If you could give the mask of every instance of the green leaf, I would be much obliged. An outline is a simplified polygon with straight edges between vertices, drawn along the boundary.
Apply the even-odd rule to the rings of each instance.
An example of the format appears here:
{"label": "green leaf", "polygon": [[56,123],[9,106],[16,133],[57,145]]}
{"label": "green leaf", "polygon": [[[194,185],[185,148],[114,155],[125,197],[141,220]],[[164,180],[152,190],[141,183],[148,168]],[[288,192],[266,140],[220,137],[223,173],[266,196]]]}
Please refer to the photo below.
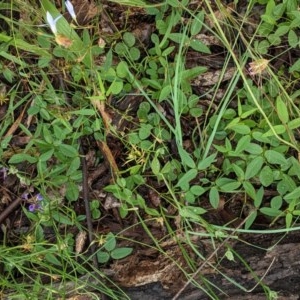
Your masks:
{"label": "green leaf", "polygon": [[217,209],[219,205],[219,201],[220,199],[218,189],[216,187],[212,187],[209,192],[209,197],[210,203],[214,209]]}
{"label": "green leaf", "polygon": [[167,48],[162,52],[162,54],[160,55],[164,56],[168,56],[174,51],[175,47],[176,46],[171,46]]}
{"label": "green leaf", "polygon": [[196,166],[196,165],[190,154],[184,149],[183,150],[182,146],[178,146],[178,151],[183,165],[188,167],[191,168],[195,168]]}
{"label": "green leaf", "polygon": [[265,137],[264,137],[263,133],[258,131],[254,131],[253,133],[252,131],[252,137],[256,140],[262,143],[271,143],[271,140],[269,138]]}
{"label": "green leaf", "polygon": [[257,156],[259,157],[254,158],[247,166],[245,174],[245,180],[248,180],[253,177],[257,175],[260,171],[263,165],[264,161],[264,160],[261,156]]}
{"label": "green leaf", "polygon": [[282,206],[283,200],[281,196],[276,196],[272,198],[271,203],[271,208],[279,210]]}
{"label": "green leaf", "polygon": [[202,11],[200,11],[195,17],[193,21],[192,22],[190,31],[191,35],[195,35],[199,33],[201,30],[203,25],[204,17],[204,12]]}
{"label": "green leaf", "polygon": [[58,147],[58,151],[65,156],[69,157],[73,157],[78,156],[78,152],[76,148],[73,146],[65,144],[60,144]]}
{"label": "green leaf", "polygon": [[245,191],[249,197],[250,196],[254,201],[256,198],[256,193],[255,189],[252,184],[248,181],[245,181],[243,184],[243,186],[245,190]]}
{"label": "green leaf", "polygon": [[108,96],[112,94],[112,95],[116,95],[120,94],[123,89],[123,83],[122,81],[118,81],[116,80],[112,82],[110,86],[107,90],[106,92],[106,96]]}
{"label": "green leaf", "polygon": [[266,187],[270,186],[274,181],[273,173],[272,169],[268,166],[264,166],[259,175],[259,179],[262,185]]}
{"label": "green leaf", "polygon": [[141,0],[111,0],[111,2],[114,2],[120,5],[136,7],[147,7],[147,6],[146,2],[145,2]]}
{"label": "green leaf", "polygon": [[286,220],[286,228],[290,228],[292,223],[293,218],[293,214],[289,212],[286,214],[285,222]]}
{"label": "green leaf", "polygon": [[295,118],[297,119],[291,120],[290,123],[289,121],[287,125],[290,130],[295,129],[300,127],[300,118]]}
{"label": "green leaf", "polygon": [[289,68],[289,72],[291,73],[296,71],[299,72],[300,70],[300,58]]}
{"label": "green leaf", "polygon": [[169,95],[170,95],[172,90],[172,86],[170,85],[166,85],[161,91],[159,97],[159,102],[160,102],[167,99]]}
{"label": "green leaf", "polygon": [[276,132],[277,136],[278,135],[282,134],[286,132],[286,127],[283,125],[276,125],[271,128],[273,129],[270,129],[261,136],[264,137],[274,136]]}
{"label": "green leaf", "polygon": [[240,181],[244,180],[245,175],[243,170],[237,165],[236,164],[232,164],[232,167],[239,180],[242,180]]}
{"label": "green leaf", "polygon": [[82,109],[78,110],[72,111],[72,114],[79,115],[87,116],[91,116],[95,115],[95,110],[93,109]]}
{"label": "green leaf", "polygon": [[63,214],[59,212],[55,211],[53,211],[52,216],[54,220],[61,224],[68,225],[74,225],[74,223],[70,218]]}
{"label": "green leaf", "polygon": [[102,251],[98,251],[97,254],[97,259],[99,263],[103,263],[103,264],[108,262],[110,258],[110,255],[106,252]]}
{"label": "green leaf", "polygon": [[286,105],[280,96],[278,96],[276,100],[276,103],[277,113],[280,119],[283,123],[287,123],[289,120],[289,113]]}
{"label": "green leaf", "polygon": [[205,209],[201,207],[188,206],[186,207],[192,211],[192,212],[198,215],[201,215],[206,213],[208,211],[206,210]]}
{"label": "green leaf", "polygon": [[270,48],[270,44],[267,40],[263,40],[259,42],[256,42],[255,45],[255,49],[258,53],[263,54],[267,54],[268,52],[269,46]]}
{"label": "green leaf", "polygon": [[265,22],[269,24],[274,25],[276,24],[276,19],[271,15],[265,14],[261,16],[261,19]]}
{"label": "green leaf", "polygon": [[[281,196],[287,193],[288,192],[292,192],[297,189],[296,188],[297,186],[294,180],[289,176],[285,174],[282,174],[282,179],[277,185],[277,190]],[[285,200],[288,201],[288,199]]]}
{"label": "green leaf", "polygon": [[[7,43],[13,47],[16,47],[17,49],[26,51],[40,56],[44,58],[51,59],[52,56],[47,50],[43,49],[32,43],[28,43],[21,39],[15,37],[13,38],[10,36],[5,35],[2,31],[2,33],[0,33],[0,42],[2,42]],[[26,65],[23,61],[19,60],[14,62],[19,62],[17,63],[24,66]],[[3,54],[0,55],[3,56]]]}
{"label": "green leaf", "polygon": [[189,186],[189,182],[195,178],[197,178],[196,177],[198,173],[196,169],[191,169],[181,177],[176,185],[176,187],[180,187],[183,190],[188,190]]}
{"label": "green leaf", "polygon": [[162,88],[160,82],[156,80],[152,80],[147,78],[142,78],[142,80],[141,80],[143,84],[147,86],[148,85],[153,88],[159,90]]}
{"label": "green leaf", "polygon": [[201,186],[197,185],[195,185],[190,188],[190,192],[194,195],[199,196],[205,193],[206,189]]}
{"label": "green leaf", "polygon": [[278,3],[280,4],[276,4],[276,6],[274,8],[273,12],[272,12],[274,16],[276,16],[278,18],[282,17],[283,13],[286,11],[286,7],[285,3]]}
{"label": "green leaf", "polygon": [[121,259],[126,257],[132,253],[133,249],[134,248],[125,247],[121,247],[123,248],[118,248],[113,250],[111,253],[111,258],[116,259]]}
{"label": "green leaf", "polygon": [[159,159],[156,157],[155,156],[151,162],[151,169],[154,175],[156,175],[160,174],[161,165],[160,164]]}
{"label": "green leaf", "polygon": [[108,251],[110,252],[111,251],[115,249],[116,245],[116,239],[113,233],[109,232],[111,233],[108,233],[106,237],[106,241],[104,245],[104,248]]}
{"label": "green leaf", "polygon": [[268,15],[273,15],[273,12],[276,7],[276,4],[274,0],[269,0],[268,2],[267,0],[266,13]]}
{"label": "green leaf", "polygon": [[45,256],[45,260],[48,262],[57,266],[61,266],[61,262],[57,259],[55,255],[51,253],[47,253]]}
{"label": "green leaf", "polygon": [[256,108],[252,108],[254,109],[250,109],[242,113],[240,116],[241,119],[245,119],[250,116],[257,112],[258,109]]}
{"label": "green leaf", "polygon": [[201,216],[200,218],[199,215],[206,213],[206,212],[207,211],[200,207],[186,206],[179,210],[179,212],[180,216],[187,219],[198,220],[198,221],[201,220]]}
{"label": "green leaf", "polygon": [[196,108],[190,108],[189,112],[192,117],[197,118],[201,117],[203,114],[203,109],[199,107],[200,108],[194,107]]}
{"label": "green leaf", "polygon": [[99,219],[101,215],[101,213],[99,209],[93,209],[92,212],[92,218],[95,220]]}
{"label": "green leaf", "polygon": [[184,70],[181,75],[181,79],[186,80],[190,80],[206,72],[207,71],[207,67],[197,66],[198,67],[194,67],[187,70]]}
{"label": "green leaf", "polygon": [[227,137],[225,140],[225,144],[227,151],[231,151],[232,150],[232,146],[230,141]]}
{"label": "green leaf", "polygon": [[126,62],[125,61],[121,61],[117,66],[116,72],[118,77],[122,78],[126,78],[128,75],[128,66]]}
{"label": "green leaf", "polygon": [[234,191],[241,186],[241,182],[231,179],[227,178],[223,177],[225,178],[220,178],[216,180],[216,183],[220,190],[226,192],[230,192]]}
{"label": "green leaf", "polygon": [[135,43],[135,36],[130,32],[125,32],[123,35],[123,39],[127,46],[129,47],[133,47]]}
{"label": "green leaf", "polygon": [[257,208],[259,208],[260,207],[262,202],[264,198],[264,189],[262,185],[257,191],[256,194],[254,202],[254,206]]}
{"label": "green leaf", "polygon": [[159,212],[155,209],[147,207],[144,208],[144,209],[146,213],[147,214],[151,216],[153,216],[157,217],[161,216]]}
{"label": "green leaf", "polygon": [[260,212],[265,215],[273,217],[276,217],[282,214],[283,213],[279,210],[269,207],[262,207],[261,209],[260,207]]}
{"label": "green leaf", "polygon": [[274,25],[263,22],[261,22],[261,23],[258,30],[259,34],[265,37],[269,35],[274,29]]}
{"label": "green leaf", "polygon": [[99,208],[100,204],[98,200],[94,200],[90,202],[90,208],[91,210]]}
{"label": "green leaf", "polygon": [[294,11],[291,11],[291,15],[294,15],[295,17],[294,21],[293,19],[292,22],[290,24],[290,28],[296,28],[300,26],[300,12],[296,10],[292,10]]}
{"label": "green leaf", "polygon": [[190,47],[194,50],[198,52],[207,54],[211,54],[211,52],[208,46],[207,46],[201,41],[197,39],[192,39],[190,42]]}
{"label": "green leaf", "polygon": [[215,159],[217,155],[217,153],[215,153],[207,157],[203,160],[202,160],[198,163],[197,168],[199,170],[205,170],[210,167],[213,162],[215,162]]}
{"label": "green leaf", "polygon": [[253,210],[247,218],[245,224],[245,229],[249,229],[255,220],[257,216],[257,211],[255,210]]}
{"label": "green leaf", "polygon": [[19,153],[21,154],[15,154],[9,159],[9,163],[12,164],[17,164],[22,162],[27,161],[30,163],[35,163],[39,160],[38,159],[37,157],[33,157],[27,154]]}
{"label": "green leaf", "polygon": [[195,195],[190,191],[187,191],[184,196],[185,201],[191,204],[194,204],[196,199]]}
{"label": "green leaf", "polygon": [[244,124],[238,123],[240,124],[233,125],[227,128],[230,129],[236,132],[237,133],[244,135],[248,135],[251,131],[249,127],[250,126],[248,126]]}
{"label": "green leaf", "polygon": [[167,0],[166,3],[175,8],[179,8],[181,5],[181,3],[177,0]]}
{"label": "green leaf", "polygon": [[246,150],[245,148],[245,152],[247,152],[254,155],[259,155],[263,153],[263,148],[259,145],[255,143],[250,143],[247,148]]}
{"label": "green leaf", "polygon": [[141,124],[139,131],[139,137],[141,140],[145,140],[146,139],[151,135],[151,131],[153,127],[152,125],[148,124]]}
{"label": "green leaf", "polygon": [[225,253],[226,258],[230,261],[234,261],[234,256],[231,250],[228,248]]}
{"label": "green leaf", "polygon": [[99,219],[101,215],[101,213],[99,209],[93,209],[92,212],[92,218],[95,220]]}
{"label": "green leaf", "polygon": [[275,32],[275,35],[279,37],[280,36],[282,36],[289,32],[290,28],[290,26],[286,25],[280,25]]}
{"label": "green leaf", "polygon": [[189,41],[188,37],[186,37],[188,36],[182,33],[172,33],[170,34],[169,35],[169,39],[170,39],[174,42],[178,43],[179,44],[184,43],[182,44],[187,44]]}
{"label": "green leaf", "polygon": [[73,159],[72,160],[67,171],[66,175],[69,176],[73,174],[73,173],[79,169],[80,165],[80,158],[78,157],[76,157]]}
{"label": "green leaf", "polygon": [[216,144],[213,145],[215,149],[222,153],[226,153],[230,151],[229,150],[223,146],[215,145]]}
{"label": "green leaf", "polygon": [[128,49],[128,48],[124,43],[120,42],[116,44],[115,47],[115,52],[120,56],[124,56],[126,53]]}
{"label": "green leaf", "polygon": [[297,187],[297,188],[288,194],[286,194],[283,198],[284,200],[289,201],[297,199],[300,199],[300,187]]}
{"label": "green leaf", "polygon": [[273,34],[269,34],[267,37],[269,41],[271,44],[271,45],[275,46],[273,45],[279,45],[281,42],[281,38],[277,35],[275,33]]}
{"label": "green leaf", "polygon": [[54,152],[54,149],[51,149],[47,151],[40,155],[39,160],[43,162],[45,162],[49,160],[52,156]]}
{"label": "green leaf", "polygon": [[284,155],[283,154],[273,150],[266,150],[264,154],[265,157],[268,162],[268,163],[273,164],[278,164],[282,165],[287,163],[287,161]]}
{"label": "green leaf", "polygon": [[234,152],[236,153],[234,154],[238,154],[246,150],[249,146],[251,139],[250,135],[244,135],[246,136],[242,136],[239,140],[237,144],[236,148]]}
{"label": "green leaf", "polygon": [[129,52],[130,58],[134,61],[140,60],[139,59],[141,55],[140,50],[138,48],[134,47],[132,48],[130,48]]}
{"label": "green leaf", "polygon": [[289,45],[293,48],[296,48],[297,47],[299,43],[299,39],[297,34],[296,34],[294,30],[290,30],[288,36],[288,41]]}
{"label": "green leaf", "polygon": [[74,201],[78,200],[79,196],[79,189],[78,184],[76,184],[73,182],[68,182],[66,192],[66,198],[70,201]]}

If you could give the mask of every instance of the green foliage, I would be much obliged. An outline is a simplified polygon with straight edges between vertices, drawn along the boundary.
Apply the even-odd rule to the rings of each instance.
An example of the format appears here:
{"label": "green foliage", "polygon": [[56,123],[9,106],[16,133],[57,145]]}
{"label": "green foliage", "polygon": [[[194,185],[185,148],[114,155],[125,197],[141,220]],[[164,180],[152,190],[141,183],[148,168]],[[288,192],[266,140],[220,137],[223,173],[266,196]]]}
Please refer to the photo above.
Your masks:
{"label": "green foliage", "polygon": [[[256,41],[254,45],[256,51],[261,54],[267,54],[270,47],[280,45],[286,37],[290,47],[295,48],[299,45],[299,39],[295,31],[297,27],[300,23],[300,15],[297,11],[297,1],[285,1],[282,3],[277,3],[273,0],[267,2],[265,13],[261,17],[262,21],[258,29],[259,34],[266,38],[266,39],[260,41]],[[297,62],[290,68],[290,72],[293,72],[297,70]]]}
{"label": "green foliage", "polygon": [[98,200],[92,200],[90,203],[90,208],[93,220],[94,218],[95,220],[100,218],[101,214],[101,212],[99,208],[100,204]]}
{"label": "green foliage", "polygon": [[118,55],[119,57],[123,57],[129,61],[132,62],[139,60],[140,56],[140,50],[136,47],[134,47],[136,40],[135,36],[131,33],[129,32],[125,32],[123,35],[123,42],[120,42],[115,45],[115,51]]}
{"label": "green foliage", "polygon": [[[32,224],[20,248],[3,246],[0,251],[8,286],[16,271],[26,275],[36,264],[51,275],[65,269],[61,276],[76,281],[65,272],[72,266],[79,274],[87,271],[74,258],[74,239],[68,228],[81,228],[86,217],[79,214],[75,208],[80,197],[82,177],[79,148],[80,140],[86,137],[91,148],[99,142],[106,143],[111,139],[122,147],[117,156],[112,158],[97,149],[89,162],[93,168],[100,162],[113,164],[114,158],[120,170],[112,170],[113,178],[103,189],[116,199],[120,217],[130,220],[132,213],[136,215],[157,246],[159,245],[146,225],[149,218],[157,220],[175,237],[173,229],[193,228],[193,223],[201,224],[217,240],[229,237],[220,229],[213,231],[206,220],[206,215],[213,211],[221,214],[228,199],[237,198],[244,204],[238,218],[245,218],[245,230],[251,229],[260,216],[265,216],[271,225],[284,221],[287,229],[292,227],[294,220],[300,216],[300,169],[298,140],[300,123],[299,92],[296,88],[300,72],[300,59],[292,57],[291,65],[276,64],[277,57],[270,57],[278,46],[294,54],[300,44],[299,34],[300,16],[297,0],[280,1],[252,1],[248,8],[260,3],[261,21],[251,39],[244,31],[244,26],[252,12],[247,10],[243,16],[225,13],[217,0],[216,5],[224,19],[218,21],[207,0],[207,10],[201,7],[195,12],[190,11],[190,1],[171,0],[147,6],[143,1],[120,1],[124,5],[141,7],[155,20],[144,45],[139,33],[130,31],[130,23],[122,29],[116,26],[113,33],[97,35],[98,27],[94,24],[82,27],[77,24],[68,22],[64,14],[57,21],[57,34],[40,24],[46,22],[48,11],[54,19],[61,13],[49,0],[41,0],[41,8],[24,12],[24,25],[3,15],[0,18],[6,24],[0,34],[1,78],[0,104],[6,112],[5,117],[1,116],[0,143],[1,179],[10,175],[15,176],[22,191],[27,190],[32,197],[24,201],[23,213]],[[213,64],[214,51],[219,48],[227,55],[222,63],[225,75],[228,65],[234,65],[237,70],[229,80],[216,82],[207,88],[194,85],[193,80],[200,75],[206,75],[210,66],[203,66],[196,62],[193,67],[187,67],[190,53]],[[113,259],[121,259],[131,254],[134,248],[117,246],[117,235],[110,233],[98,243],[102,246],[97,252],[97,261],[104,264]],[[99,220],[103,213],[99,198],[90,201],[92,220]],[[138,107],[118,110],[118,105],[130,97]],[[209,45],[200,38],[202,33],[217,37],[218,43]],[[45,240],[46,232],[50,228],[54,230],[56,241],[52,245]],[[15,144],[14,137],[26,138],[28,142],[22,148]],[[229,247],[224,255],[230,260],[237,260],[237,255]],[[15,3],[4,8],[19,13],[20,4]],[[128,123],[119,131],[119,118]],[[40,203],[34,191],[39,191],[44,198]],[[252,69],[247,73],[245,69],[249,61]],[[29,204],[38,209],[29,212]]]}
{"label": "green foliage", "polygon": [[111,259],[116,259],[116,260],[124,258],[132,253],[133,249],[129,247],[117,247],[117,243],[116,238],[113,233],[109,233],[105,238],[105,241],[103,247],[101,248],[102,250],[97,251],[97,258],[99,262],[103,264],[108,262]]}

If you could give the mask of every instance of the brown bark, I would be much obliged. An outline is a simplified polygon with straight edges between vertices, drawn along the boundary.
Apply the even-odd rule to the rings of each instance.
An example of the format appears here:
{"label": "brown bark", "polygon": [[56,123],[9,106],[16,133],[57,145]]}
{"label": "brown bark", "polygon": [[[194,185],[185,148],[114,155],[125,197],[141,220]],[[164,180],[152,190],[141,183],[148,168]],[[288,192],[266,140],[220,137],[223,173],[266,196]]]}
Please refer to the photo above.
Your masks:
{"label": "brown bark", "polygon": [[[236,255],[233,262],[225,258],[220,261],[217,267],[218,271],[210,267],[206,267],[198,278],[195,278],[207,292],[208,291],[208,285],[215,294],[211,292],[209,297],[206,292],[197,287],[191,285],[179,295],[178,299],[190,300],[203,299],[245,299],[252,300],[268,299],[267,287],[272,291],[276,292],[279,299],[299,299],[300,293],[300,236],[298,232],[294,232],[289,234],[278,243],[281,237],[277,235],[255,235],[242,237],[244,242],[239,241],[234,243],[229,243],[232,248],[248,265],[249,270],[245,265]],[[126,290],[130,299],[172,299],[173,295],[162,288],[159,283],[149,285]],[[242,286],[247,291],[244,291],[225,278],[218,270]],[[223,255],[228,247],[223,247],[218,254],[219,260]],[[213,287],[218,287],[220,291]],[[207,286],[205,287],[204,280]]]}

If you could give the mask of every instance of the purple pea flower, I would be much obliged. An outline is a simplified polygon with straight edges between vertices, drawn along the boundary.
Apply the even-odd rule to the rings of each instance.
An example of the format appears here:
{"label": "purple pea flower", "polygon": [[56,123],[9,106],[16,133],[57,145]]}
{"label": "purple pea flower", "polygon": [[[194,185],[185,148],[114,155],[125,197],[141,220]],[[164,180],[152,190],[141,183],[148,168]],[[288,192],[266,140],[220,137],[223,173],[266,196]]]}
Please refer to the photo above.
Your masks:
{"label": "purple pea flower", "polygon": [[44,199],[42,195],[39,193],[36,195],[36,200],[41,201]]}
{"label": "purple pea flower", "polygon": [[27,201],[28,200],[29,200],[28,196],[29,198],[29,193],[26,192],[22,194],[21,197],[22,199]]}
{"label": "purple pea flower", "polygon": [[38,202],[41,202],[43,200],[43,196],[39,193],[34,197],[36,202],[37,203],[30,204],[28,208],[28,209],[30,212],[34,212],[41,209],[42,207],[40,203]]}

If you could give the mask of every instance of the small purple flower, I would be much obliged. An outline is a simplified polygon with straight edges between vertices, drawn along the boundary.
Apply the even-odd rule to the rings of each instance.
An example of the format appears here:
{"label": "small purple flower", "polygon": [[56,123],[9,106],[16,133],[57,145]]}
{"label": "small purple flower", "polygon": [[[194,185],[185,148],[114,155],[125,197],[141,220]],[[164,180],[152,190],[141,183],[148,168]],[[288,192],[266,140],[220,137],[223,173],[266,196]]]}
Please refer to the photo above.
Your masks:
{"label": "small purple flower", "polygon": [[26,192],[22,194],[21,197],[22,199],[27,201],[29,199],[28,196],[29,198],[29,193]]}
{"label": "small purple flower", "polygon": [[28,209],[30,212],[34,212],[40,208],[40,205],[36,204],[33,204],[29,205]]}
{"label": "small purple flower", "polygon": [[[30,212],[34,212],[41,209],[42,207],[42,205],[38,202],[40,202],[44,199],[42,195],[39,192],[34,198],[36,202],[37,203],[30,204],[28,208],[28,209]],[[28,201],[28,198],[27,199]]]}
{"label": "small purple flower", "polygon": [[36,195],[36,200],[38,201],[42,201],[44,199],[42,195],[39,193]]}

